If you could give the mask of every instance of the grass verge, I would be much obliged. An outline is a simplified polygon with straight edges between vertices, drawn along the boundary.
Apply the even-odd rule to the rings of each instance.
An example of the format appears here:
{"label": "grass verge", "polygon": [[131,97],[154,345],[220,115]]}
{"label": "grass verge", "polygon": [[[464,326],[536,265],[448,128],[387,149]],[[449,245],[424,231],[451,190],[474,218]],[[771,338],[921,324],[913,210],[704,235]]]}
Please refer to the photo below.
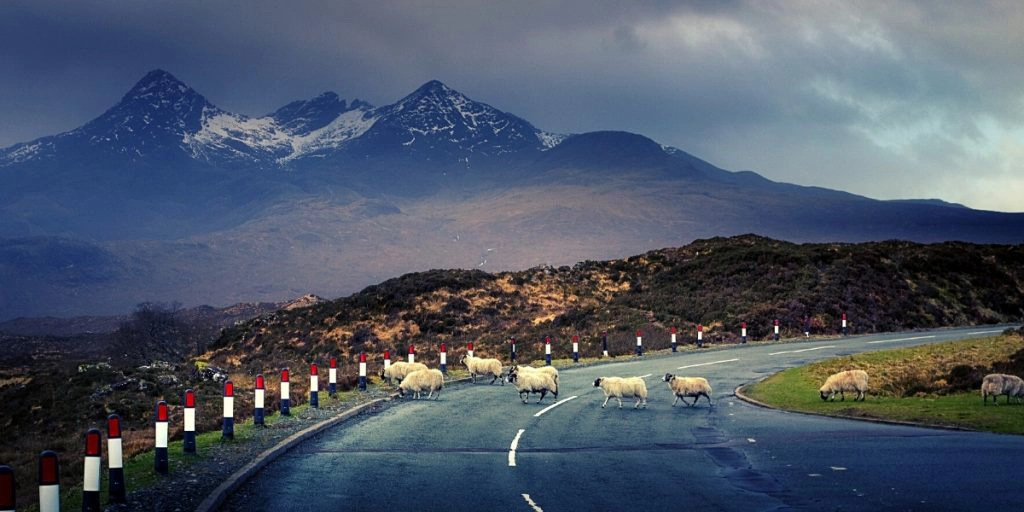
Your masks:
{"label": "grass verge", "polygon": [[[1005,406],[1005,396],[998,407],[983,406],[978,385],[968,390],[959,390],[950,385],[950,375],[955,367],[991,368],[993,364],[1007,361],[1016,353],[1024,349],[1024,338],[1012,335],[960,341],[912,348],[874,352],[836,358],[784,371],[744,388],[743,393],[753,399],[781,409],[832,416],[914,422],[926,425],[1024,435],[1024,405],[1016,404]],[[852,396],[843,401],[825,402],[820,399],[818,389],[828,375],[846,369],[862,369],[868,372],[870,392],[865,402],[852,402]]]}

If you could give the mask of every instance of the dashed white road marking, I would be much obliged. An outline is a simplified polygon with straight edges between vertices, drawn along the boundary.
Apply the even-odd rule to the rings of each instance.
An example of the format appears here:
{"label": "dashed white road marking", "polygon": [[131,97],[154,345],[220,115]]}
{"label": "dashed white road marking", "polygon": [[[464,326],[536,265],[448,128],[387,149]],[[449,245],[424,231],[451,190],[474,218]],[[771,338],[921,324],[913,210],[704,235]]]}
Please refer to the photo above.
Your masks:
{"label": "dashed white road marking", "polygon": [[525,431],[525,429],[519,429],[511,444],[510,449],[508,456],[508,464],[511,468],[516,466],[515,456],[519,441],[522,435]]}
{"label": "dashed white road marking", "polygon": [[968,335],[989,334],[994,333],[1000,333],[1004,331],[1002,330],[990,330],[986,331],[982,331],[970,332],[966,334]]}
{"label": "dashed white road marking", "polygon": [[534,417],[539,417],[550,410],[562,404],[577,398],[579,397],[575,395],[570,397],[563,399],[549,406],[534,414]]}
{"label": "dashed white road marking", "polygon": [[873,344],[893,342],[904,341],[909,341],[914,340],[935,338],[937,335],[929,335],[927,336],[923,336],[904,338],[893,339],[879,340],[874,341],[866,342],[866,344]]}
{"label": "dashed white road marking", "polygon": [[834,471],[846,471],[846,468],[844,467],[830,466],[830,468]]}
{"label": "dashed white road marking", "polygon": [[756,439],[752,438],[747,438],[747,441],[750,443],[756,443]]}
{"label": "dashed white road marking", "polygon": [[531,498],[529,494],[523,493],[522,496],[526,502],[532,509],[535,512],[543,512],[543,509],[536,504]]}
{"label": "dashed white road marking", "polygon": [[644,375],[638,377],[640,378],[646,378],[651,376],[653,374],[648,374]]}
{"label": "dashed white road marking", "polygon": [[770,353],[769,355],[771,356],[784,354],[799,353],[819,350],[831,348],[835,348],[835,346],[830,345],[826,346],[816,347],[798,350],[793,350],[785,351]]}
{"label": "dashed white road marking", "polygon": [[677,368],[678,369],[683,369],[697,367],[712,365],[733,362],[740,360],[737,358],[733,358],[735,359],[730,359],[710,362],[693,364],[689,365],[685,365]]}

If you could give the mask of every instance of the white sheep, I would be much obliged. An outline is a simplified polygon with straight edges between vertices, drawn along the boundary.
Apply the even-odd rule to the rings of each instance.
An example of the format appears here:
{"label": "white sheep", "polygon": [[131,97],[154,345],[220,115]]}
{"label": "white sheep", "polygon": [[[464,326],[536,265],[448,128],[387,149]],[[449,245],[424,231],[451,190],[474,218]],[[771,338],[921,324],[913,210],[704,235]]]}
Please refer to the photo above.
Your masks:
{"label": "white sheep", "polygon": [[830,399],[834,401],[834,397],[837,392],[841,395],[841,401],[845,400],[845,391],[857,391],[857,397],[853,398],[855,402],[858,398],[862,401],[865,400],[868,387],[868,374],[863,370],[847,370],[831,375],[819,389],[820,396],[823,401]]}
{"label": "white sheep", "polygon": [[[698,401],[700,396],[706,397],[710,406],[713,406],[711,398],[712,389],[708,381],[702,377],[681,377],[666,373],[663,379],[675,396],[672,406],[674,407],[681,398],[685,405],[695,406]],[[686,401],[686,397],[694,397],[694,403],[690,404]]]}
{"label": "white sheep", "polygon": [[553,366],[534,367],[525,365],[514,365],[509,370],[509,376],[514,372],[537,372],[546,374],[552,377],[557,386],[559,382],[559,371]]}
{"label": "white sheep", "polygon": [[993,404],[997,406],[997,397],[1000,395],[1007,395],[1006,403],[1008,403],[1013,396],[1018,403],[1024,395],[1024,380],[1015,375],[1003,374],[989,374],[984,377],[982,382],[981,391],[983,398],[983,404],[987,406],[987,399],[990,395],[993,399]]}
{"label": "white sheep", "polygon": [[524,404],[528,403],[528,397],[530,393],[539,393],[540,397],[537,403],[540,403],[549,391],[556,399],[558,395],[558,386],[554,379],[548,374],[539,372],[526,372],[510,371],[508,378],[509,382],[514,383]]}
{"label": "white sheep", "polygon": [[422,391],[428,391],[427,399],[429,400],[436,390],[437,394],[435,399],[439,399],[440,393],[444,381],[442,371],[435,369],[422,369],[408,373],[402,380],[398,387],[400,395],[404,397],[407,392],[412,392],[414,399],[419,399]]}
{"label": "white sheep", "polygon": [[610,398],[615,397],[618,401],[620,409],[622,406],[622,397],[627,397],[636,398],[635,409],[643,405],[646,409],[648,392],[643,378],[635,377],[623,378],[619,377],[599,377],[594,382],[594,387],[599,387],[604,391],[605,399],[602,408],[606,406]]}
{"label": "white sheep", "polygon": [[392,383],[392,379],[396,379],[400,382],[410,373],[414,371],[428,369],[423,363],[411,363],[403,361],[396,361],[387,368],[381,371],[380,376],[390,384]]}
{"label": "white sheep", "polygon": [[[488,384],[492,384],[498,379],[502,378],[504,373],[502,365],[498,359],[488,358],[481,358],[467,355],[461,358],[461,363],[465,365],[469,371],[473,382],[475,385],[475,376],[480,375],[486,376],[493,375],[492,381]],[[503,378],[500,384],[504,385],[505,381]]]}

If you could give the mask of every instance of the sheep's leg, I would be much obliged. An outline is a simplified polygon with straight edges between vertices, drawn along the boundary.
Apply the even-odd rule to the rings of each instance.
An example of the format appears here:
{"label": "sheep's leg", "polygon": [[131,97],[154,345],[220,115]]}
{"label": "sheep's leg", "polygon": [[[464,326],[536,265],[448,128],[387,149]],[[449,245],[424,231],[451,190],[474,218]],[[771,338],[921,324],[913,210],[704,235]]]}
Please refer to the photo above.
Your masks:
{"label": "sheep's leg", "polygon": [[678,395],[675,395],[675,399],[672,404],[672,407],[675,407],[678,402],[680,398]]}
{"label": "sheep's leg", "polygon": [[547,391],[546,389],[542,389],[540,392],[540,398],[539,398],[537,403],[539,404],[543,399],[546,395]]}
{"label": "sheep's leg", "polygon": [[844,390],[840,390],[841,401],[845,401],[845,394]]}
{"label": "sheep's leg", "polygon": [[622,402],[621,397],[617,396],[616,397],[616,398],[618,402],[618,408],[622,409]]}
{"label": "sheep's leg", "polygon": [[498,376],[495,375],[493,379],[492,377],[492,381],[488,384],[492,384],[497,380]]}
{"label": "sheep's leg", "polygon": [[601,407],[604,408],[605,408],[607,404],[611,397],[610,395],[606,395],[606,398],[604,402]]}
{"label": "sheep's leg", "polygon": [[709,407],[713,407],[713,404],[710,395],[705,393],[704,396],[706,397],[709,404]]}

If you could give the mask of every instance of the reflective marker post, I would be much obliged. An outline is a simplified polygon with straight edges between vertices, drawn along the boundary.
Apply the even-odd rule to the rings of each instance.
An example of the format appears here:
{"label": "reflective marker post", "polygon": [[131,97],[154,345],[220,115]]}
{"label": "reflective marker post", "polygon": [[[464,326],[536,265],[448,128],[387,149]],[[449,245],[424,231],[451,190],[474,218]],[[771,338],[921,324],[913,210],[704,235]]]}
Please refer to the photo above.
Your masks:
{"label": "reflective marker post", "polygon": [[474,357],[474,349],[473,344],[474,343],[470,342],[467,345],[467,355],[470,357]]}
{"label": "reflective marker post", "polygon": [[415,350],[414,345],[410,344],[409,346],[408,353],[408,362],[410,363],[414,363],[415,361]]}
{"label": "reflective marker post", "polygon": [[319,391],[318,368],[316,363],[311,363],[310,370],[310,408],[319,408],[319,401],[318,399]]}
{"label": "reflective marker post", "polygon": [[[441,342],[440,349],[440,369],[442,373],[447,374],[447,363],[446,344]],[[472,346],[472,344],[469,345]]]}
{"label": "reflective marker post", "polygon": [[383,366],[385,371],[390,367],[391,361],[390,354],[389,350],[385,350],[384,353],[384,357]]}
{"label": "reflective marker post", "polygon": [[517,361],[516,360],[516,340],[514,337],[510,338],[510,360],[513,362]]}
{"label": "reflective marker post", "polygon": [[844,311],[844,313],[842,313],[842,332],[843,336],[847,336],[848,335],[847,324],[847,315]]}
{"label": "reflective marker post", "polygon": [[184,396],[184,407],[183,414],[184,418],[183,453],[196,453],[195,409],[195,397],[193,389],[186,389]]}
{"label": "reflective marker post", "polygon": [[573,359],[574,363],[579,363],[579,339],[578,335],[573,335],[572,340],[572,345]]}
{"label": "reflective marker post", "polygon": [[281,375],[280,391],[281,395],[280,399],[281,403],[280,409],[282,416],[290,416],[290,394],[289,371],[287,368],[282,370]]}
{"label": "reflective marker post", "polygon": [[83,476],[82,512],[100,512],[101,460],[101,430],[93,428],[86,432],[86,443]]}
{"label": "reflective marker post", "polygon": [[608,336],[606,331],[602,331],[602,344],[603,350],[602,354],[605,358],[609,357],[608,346]]}
{"label": "reflective marker post", "polygon": [[254,425],[265,425],[264,419],[265,391],[265,380],[263,374],[258,374],[255,378],[254,415]]}
{"label": "reflective marker post", "polygon": [[549,366],[552,364],[551,349],[551,341],[550,336],[546,336],[545,341],[545,355],[546,365]]}
{"label": "reflective marker post", "polygon": [[774,341],[779,341],[780,337],[779,331],[780,331],[779,323],[779,319],[775,319],[774,322]]}
{"label": "reflective marker post", "polygon": [[671,334],[671,348],[672,352],[677,352],[677,329],[676,327],[672,327],[670,332]]}
{"label": "reflective marker post", "polygon": [[59,463],[57,455],[54,451],[46,450],[41,453],[39,457],[39,471],[38,475],[39,491],[39,506],[40,512],[60,512],[59,468]]}
{"label": "reflective marker post", "polygon": [[329,396],[334,397],[337,392],[337,361],[336,357],[331,357],[329,363]]}
{"label": "reflective marker post", "polygon": [[643,356],[642,337],[642,333],[639,329],[636,332],[636,356]]}
{"label": "reflective marker post", "polygon": [[699,347],[703,347],[703,328],[702,324],[698,324],[697,329],[697,346]]}
{"label": "reflective marker post", "polygon": [[745,344],[747,343],[747,326],[746,322],[742,322],[744,323],[741,323],[741,335],[742,343]]}
{"label": "reflective marker post", "polygon": [[108,442],[108,503],[126,503],[126,489],[123,466],[122,438],[120,420],[119,414],[110,414],[107,420]]}
{"label": "reflective marker post", "polygon": [[233,384],[231,380],[226,381],[224,386],[223,407],[223,415],[222,438],[226,439],[233,440],[234,436],[234,431],[233,402],[234,398],[233,393]]}
{"label": "reflective marker post", "polygon": [[[365,352],[360,352],[359,359],[359,388],[362,392],[366,390],[367,378],[367,365],[366,356]],[[389,361],[390,360],[386,359],[386,366]]]}
{"label": "reflective marker post", "polygon": [[0,467],[0,512],[15,512],[16,504],[15,484],[14,471],[8,466],[4,465]]}
{"label": "reflective marker post", "polygon": [[154,468],[156,473],[166,475],[169,471],[168,448],[168,423],[169,417],[168,406],[166,402],[161,400],[157,404],[156,408],[155,431],[155,447]]}

